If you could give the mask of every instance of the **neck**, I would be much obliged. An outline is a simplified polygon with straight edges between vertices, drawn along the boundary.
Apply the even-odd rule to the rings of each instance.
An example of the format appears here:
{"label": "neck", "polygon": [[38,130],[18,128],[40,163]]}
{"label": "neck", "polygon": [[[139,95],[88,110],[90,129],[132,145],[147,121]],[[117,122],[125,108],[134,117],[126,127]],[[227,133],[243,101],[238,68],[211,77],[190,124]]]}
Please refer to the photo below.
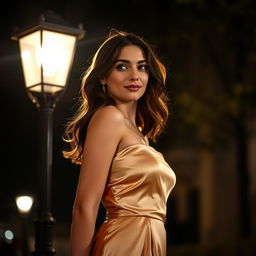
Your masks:
{"label": "neck", "polygon": [[137,102],[129,102],[131,103],[127,103],[117,104],[116,106],[123,114],[127,119],[129,119],[136,127],[136,118],[137,106]]}

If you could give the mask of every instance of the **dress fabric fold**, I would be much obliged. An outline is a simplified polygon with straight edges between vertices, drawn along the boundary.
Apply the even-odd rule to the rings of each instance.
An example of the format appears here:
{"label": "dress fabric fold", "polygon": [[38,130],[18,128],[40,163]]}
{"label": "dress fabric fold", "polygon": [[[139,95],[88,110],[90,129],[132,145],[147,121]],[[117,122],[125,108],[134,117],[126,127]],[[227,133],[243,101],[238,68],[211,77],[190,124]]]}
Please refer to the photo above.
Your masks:
{"label": "dress fabric fold", "polygon": [[166,217],[166,206],[167,200],[176,182],[176,177],[174,172],[164,159],[163,155],[152,147],[142,144],[134,144],[125,148],[116,154],[112,162],[102,199],[102,203],[106,210],[106,219],[97,232],[94,239],[91,252],[91,256],[166,256],[166,231],[164,226]]}

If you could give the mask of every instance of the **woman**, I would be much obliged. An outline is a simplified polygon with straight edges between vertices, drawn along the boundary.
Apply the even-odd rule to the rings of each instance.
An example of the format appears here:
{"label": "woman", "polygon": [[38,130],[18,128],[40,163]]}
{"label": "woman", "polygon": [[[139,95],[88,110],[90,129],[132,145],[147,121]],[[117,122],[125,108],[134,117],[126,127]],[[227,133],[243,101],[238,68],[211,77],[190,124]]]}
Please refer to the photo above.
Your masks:
{"label": "woman", "polygon": [[[154,142],[157,136],[162,132],[168,116],[167,101],[165,90],[165,69],[147,43],[141,38],[131,33],[116,32],[107,38],[97,51],[82,81],[81,94],[81,105],[74,119],[68,124],[66,132],[66,141],[70,143],[72,150],[64,152],[64,156],[71,159],[74,163],[81,164],[80,174],[74,206],[71,233],[71,248],[72,256],[103,256],[142,256],[157,255],[162,256],[166,254],[166,232],[164,227],[167,198],[175,184],[175,175],[164,159],[162,154],[149,145],[148,138]],[[101,200],[106,210],[106,220],[95,235],[95,223]]]}

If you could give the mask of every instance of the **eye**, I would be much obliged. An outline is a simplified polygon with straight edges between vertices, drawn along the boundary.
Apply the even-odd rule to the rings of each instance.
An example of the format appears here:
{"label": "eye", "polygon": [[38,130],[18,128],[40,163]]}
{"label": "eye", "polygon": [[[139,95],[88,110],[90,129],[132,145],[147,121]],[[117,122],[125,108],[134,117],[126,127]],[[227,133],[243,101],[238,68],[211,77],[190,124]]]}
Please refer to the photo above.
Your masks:
{"label": "eye", "polygon": [[121,70],[125,70],[128,68],[123,64],[118,64],[115,68],[118,70],[123,71]]}
{"label": "eye", "polygon": [[148,70],[148,66],[145,64],[141,64],[143,65],[139,65],[138,68],[139,70],[146,71]]}

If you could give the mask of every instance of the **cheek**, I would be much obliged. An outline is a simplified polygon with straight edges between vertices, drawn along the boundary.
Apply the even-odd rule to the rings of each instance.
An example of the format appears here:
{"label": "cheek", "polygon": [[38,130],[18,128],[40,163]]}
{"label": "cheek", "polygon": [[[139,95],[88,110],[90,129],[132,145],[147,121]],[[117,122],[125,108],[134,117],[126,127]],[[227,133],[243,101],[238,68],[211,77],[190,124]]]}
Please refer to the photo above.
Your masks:
{"label": "cheek", "polygon": [[143,82],[146,86],[148,84],[149,78],[148,74],[144,76],[143,78]]}
{"label": "cheek", "polygon": [[143,94],[144,94],[147,89],[147,84],[145,84]]}
{"label": "cheek", "polygon": [[118,84],[117,85],[121,82],[123,81],[123,77],[119,75],[117,75],[109,77],[108,82],[108,84],[114,84],[112,85],[116,84],[114,85]]}

